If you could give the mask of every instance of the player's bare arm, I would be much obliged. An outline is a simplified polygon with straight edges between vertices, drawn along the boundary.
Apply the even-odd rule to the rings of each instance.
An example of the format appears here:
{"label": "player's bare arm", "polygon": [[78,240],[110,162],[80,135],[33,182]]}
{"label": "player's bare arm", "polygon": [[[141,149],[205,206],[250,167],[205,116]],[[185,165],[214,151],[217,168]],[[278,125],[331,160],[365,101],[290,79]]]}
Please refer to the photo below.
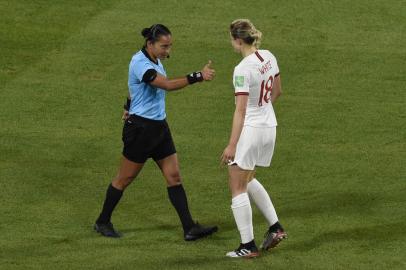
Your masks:
{"label": "player's bare arm", "polygon": [[244,123],[248,99],[248,95],[238,95],[236,98],[236,106],[234,114],[231,134],[228,146],[224,149],[221,159],[222,163],[227,164],[230,160],[234,160],[236,149],[236,147],[242,131]]}
{"label": "player's bare arm", "polygon": [[271,99],[272,105],[275,102],[282,93],[281,86],[281,82],[280,75],[279,75],[275,77],[272,92]]}

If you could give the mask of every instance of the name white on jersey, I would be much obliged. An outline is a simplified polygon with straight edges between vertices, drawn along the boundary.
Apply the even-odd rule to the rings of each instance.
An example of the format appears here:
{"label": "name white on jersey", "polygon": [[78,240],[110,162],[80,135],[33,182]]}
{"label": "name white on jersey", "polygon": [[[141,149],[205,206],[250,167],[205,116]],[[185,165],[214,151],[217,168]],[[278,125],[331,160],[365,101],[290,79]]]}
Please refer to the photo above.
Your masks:
{"label": "name white on jersey", "polygon": [[254,53],[244,58],[234,69],[233,82],[235,90],[235,96],[242,95],[249,95],[244,125],[256,127],[272,127],[277,126],[277,123],[273,107],[271,102],[271,98],[273,83],[276,76],[279,76],[279,70],[275,56],[267,50],[259,50]]}

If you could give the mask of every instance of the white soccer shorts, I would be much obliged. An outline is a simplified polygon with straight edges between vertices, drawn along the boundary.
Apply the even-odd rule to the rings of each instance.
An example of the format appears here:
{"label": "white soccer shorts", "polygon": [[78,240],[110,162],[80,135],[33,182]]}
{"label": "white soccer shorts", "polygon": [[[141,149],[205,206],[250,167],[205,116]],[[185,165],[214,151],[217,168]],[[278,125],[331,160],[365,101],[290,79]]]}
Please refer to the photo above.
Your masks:
{"label": "white soccer shorts", "polygon": [[254,170],[255,166],[268,167],[270,166],[274,150],[275,143],[276,137],[276,127],[269,127],[263,128],[247,126],[244,126],[237,144],[236,152],[234,160],[229,163],[229,165],[238,165],[241,169],[246,170]]}

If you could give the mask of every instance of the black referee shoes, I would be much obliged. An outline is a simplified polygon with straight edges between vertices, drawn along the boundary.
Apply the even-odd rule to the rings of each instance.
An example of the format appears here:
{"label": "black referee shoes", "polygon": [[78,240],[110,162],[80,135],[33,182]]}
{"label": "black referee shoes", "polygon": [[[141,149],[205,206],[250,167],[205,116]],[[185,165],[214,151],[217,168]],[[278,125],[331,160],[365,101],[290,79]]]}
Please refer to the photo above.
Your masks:
{"label": "black referee shoes", "polygon": [[106,224],[101,224],[95,223],[94,227],[95,231],[106,237],[119,238],[121,237],[121,234],[116,231],[115,230],[112,223],[110,222]]}
{"label": "black referee shoes", "polygon": [[205,237],[214,233],[215,232],[217,232],[218,228],[217,226],[203,226],[196,222],[194,226],[187,232],[184,235],[185,242],[186,241],[192,241]]}
{"label": "black referee shoes", "polygon": [[[187,232],[184,233],[184,240],[187,241],[193,241],[207,236],[212,234],[218,230],[218,226],[203,226],[196,222],[194,226]],[[106,237],[119,238],[121,237],[121,234],[114,229],[113,224],[110,222],[106,224],[103,224],[95,223],[94,227],[95,231]]]}

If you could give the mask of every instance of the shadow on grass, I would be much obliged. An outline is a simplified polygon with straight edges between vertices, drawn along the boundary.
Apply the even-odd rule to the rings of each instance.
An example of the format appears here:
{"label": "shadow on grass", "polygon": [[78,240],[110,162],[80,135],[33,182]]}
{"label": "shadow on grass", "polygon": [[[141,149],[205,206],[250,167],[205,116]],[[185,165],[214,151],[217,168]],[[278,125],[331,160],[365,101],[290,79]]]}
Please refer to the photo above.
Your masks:
{"label": "shadow on grass", "polygon": [[[166,223],[163,221],[151,218],[148,218],[148,226],[144,223],[142,227],[136,224],[130,227],[124,228],[120,230],[119,225],[115,226],[119,230],[124,233],[144,232],[165,231],[182,231],[182,227],[180,223],[172,224]],[[202,222],[198,221],[201,225],[206,226],[218,226],[220,232],[226,232],[232,231],[236,230],[234,220],[228,220],[220,219],[218,220],[205,220]]]}
{"label": "shadow on grass", "polygon": [[[124,236],[126,235],[130,235],[140,233],[151,233],[151,235],[164,231],[172,232],[177,235],[179,232],[183,234],[183,231],[181,227],[181,225],[165,224],[156,224],[155,222],[155,225],[147,226],[140,227],[136,226],[129,228],[118,229]],[[230,224],[226,223],[220,223],[222,224],[216,223],[207,223],[207,225],[217,225],[219,229],[218,228],[218,232],[213,234],[212,237],[217,240],[225,240],[229,239],[229,237],[225,237],[222,233],[232,230],[237,230],[233,227],[232,226],[230,221]]]}
{"label": "shadow on grass", "polygon": [[393,223],[381,224],[373,226],[368,226],[355,228],[351,228],[344,230],[330,231],[321,233],[315,236],[308,240],[297,242],[295,244],[289,245],[288,250],[294,250],[303,252],[305,251],[309,251],[327,243],[331,244],[340,242],[344,242],[357,241],[357,242],[364,241],[368,243],[368,246],[375,246],[381,243],[401,239],[406,234],[406,230],[403,222]]}
{"label": "shadow on grass", "polygon": [[226,257],[225,252],[213,254],[211,258],[207,256],[207,251],[203,251],[204,256],[177,257],[165,259],[165,264],[167,267],[167,269],[259,269],[255,267],[259,261],[266,262],[270,259],[266,256],[260,256],[256,258],[252,259],[238,259]]}
{"label": "shadow on grass", "polygon": [[135,233],[139,232],[140,233],[145,232],[164,231],[177,231],[181,229],[180,225],[166,224],[155,224],[155,225],[140,227],[136,226],[129,228],[119,230],[123,233]]}
{"label": "shadow on grass", "polygon": [[313,216],[319,216],[319,215],[331,212],[332,215],[345,215],[358,214],[365,215],[369,213],[373,207],[382,202],[382,198],[380,198],[376,195],[366,193],[354,192],[334,192],[324,193],[320,192],[316,193],[309,193],[301,194],[301,198],[296,198],[289,200],[283,201],[283,214],[285,217],[306,218]]}

